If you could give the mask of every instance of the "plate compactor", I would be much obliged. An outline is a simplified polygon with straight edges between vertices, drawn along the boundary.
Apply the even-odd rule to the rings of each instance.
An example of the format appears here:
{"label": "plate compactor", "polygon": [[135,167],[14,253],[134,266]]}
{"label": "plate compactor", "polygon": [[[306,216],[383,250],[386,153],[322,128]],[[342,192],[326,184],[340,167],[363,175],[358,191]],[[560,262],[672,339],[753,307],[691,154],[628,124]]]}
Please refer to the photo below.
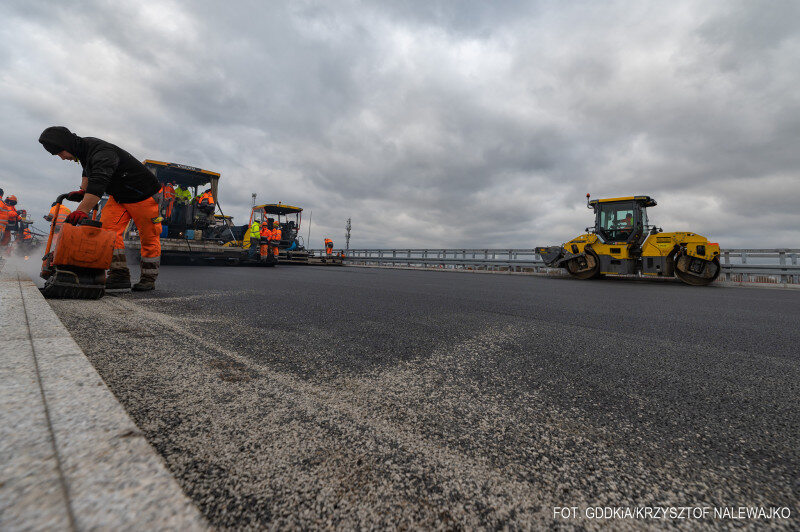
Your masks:
{"label": "plate compactor", "polygon": [[648,196],[637,196],[591,200],[587,193],[587,206],[595,212],[595,225],[583,234],[560,246],[539,247],[535,248],[547,266],[564,268],[573,277],[580,279],[598,278],[607,275],[634,275],[639,273],[649,277],[676,277],[687,284],[697,286],[708,285],[718,277],[720,272],[720,247],[718,243],[711,243],[703,236],[689,232],[666,232],[648,223],[646,207],[656,207],[656,201]]}
{"label": "plate compactor", "polygon": [[53,217],[40,276],[46,281],[41,293],[47,298],[88,299],[100,299],[105,293],[106,270],[110,267],[116,234],[111,231],[102,229],[100,221],[94,219],[94,213],[76,226],[66,223],[57,224],[58,212],[67,194],[58,197],[56,211]]}

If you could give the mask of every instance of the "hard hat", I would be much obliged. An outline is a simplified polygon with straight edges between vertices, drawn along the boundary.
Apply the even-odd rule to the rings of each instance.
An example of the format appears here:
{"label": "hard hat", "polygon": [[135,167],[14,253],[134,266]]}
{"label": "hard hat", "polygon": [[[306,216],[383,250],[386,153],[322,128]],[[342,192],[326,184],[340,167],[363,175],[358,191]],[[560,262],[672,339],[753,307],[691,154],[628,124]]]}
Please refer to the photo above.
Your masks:
{"label": "hard hat", "polygon": [[12,206],[17,204],[17,199],[15,195],[11,195],[7,197],[5,201],[7,205],[12,205]]}
{"label": "hard hat", "polygon": [[278,220],[274,220],[273,223],[273,227],[278,227],[280,226],[280,222]]}

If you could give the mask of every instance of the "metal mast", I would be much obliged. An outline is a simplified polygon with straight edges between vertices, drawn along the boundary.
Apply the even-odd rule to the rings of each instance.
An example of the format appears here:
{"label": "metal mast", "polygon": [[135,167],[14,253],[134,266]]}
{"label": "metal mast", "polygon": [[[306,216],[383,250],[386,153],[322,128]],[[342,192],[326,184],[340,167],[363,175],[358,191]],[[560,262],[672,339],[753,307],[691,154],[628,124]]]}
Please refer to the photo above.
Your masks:
{"label": "metal mast", "polygon": [[346,222],[346,250],[349,250],[349,246],[351,234],[351,218],[348,218]]}

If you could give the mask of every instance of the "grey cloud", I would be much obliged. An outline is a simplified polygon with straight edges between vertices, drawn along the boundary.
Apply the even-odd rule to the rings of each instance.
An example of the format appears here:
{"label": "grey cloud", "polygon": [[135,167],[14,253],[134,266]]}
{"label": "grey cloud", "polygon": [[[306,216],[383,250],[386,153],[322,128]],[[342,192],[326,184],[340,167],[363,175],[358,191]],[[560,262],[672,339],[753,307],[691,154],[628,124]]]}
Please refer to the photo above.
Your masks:
{"label": "grey cloud", "polygon": [[344,219],[353,216],[355,246],[404,246],[527,247],[571,238],[592,222],[583,198],[651,193],[661,204],[650,214],[666,229],[695,229],[728,246],[800,246],[797,215],[800,124],[797,5],[791,2],[766,3],[551,2],[161,2],[132,3],[4,3],[0,10],[4,38],[0,44],[0,107],[7,122],[0,148],[5,163],[1,186],[22,196],[22,202],[42,211],[75,170],[51,158],[34,142],[42,128],[56,123],[117,143],[138,156],[171,160],[222,172],[221,202],[226,211],[244,222],[252,191],[262,200],[299,204],[314,212],[312,241],[330,233],[341,244]]}

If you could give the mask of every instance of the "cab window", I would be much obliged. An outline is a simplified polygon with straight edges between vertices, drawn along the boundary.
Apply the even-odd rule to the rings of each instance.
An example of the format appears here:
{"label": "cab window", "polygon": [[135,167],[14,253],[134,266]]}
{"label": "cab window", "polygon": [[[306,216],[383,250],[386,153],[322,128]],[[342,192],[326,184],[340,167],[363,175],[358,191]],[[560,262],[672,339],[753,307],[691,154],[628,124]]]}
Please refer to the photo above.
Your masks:
{"label": "cab window", "polygon": [[624,207],[603,206],[601,212],[601,229],[608,231],[623,229],[630,229],[633,224],[633,209]]}
{"label": "cab window", "polygon": [[635,204],[627,202],[624,203],[600,204],[598,215],[598,230],[604,241],[622,242],[627,241],[631,235],[633,231],[635,223]]}

